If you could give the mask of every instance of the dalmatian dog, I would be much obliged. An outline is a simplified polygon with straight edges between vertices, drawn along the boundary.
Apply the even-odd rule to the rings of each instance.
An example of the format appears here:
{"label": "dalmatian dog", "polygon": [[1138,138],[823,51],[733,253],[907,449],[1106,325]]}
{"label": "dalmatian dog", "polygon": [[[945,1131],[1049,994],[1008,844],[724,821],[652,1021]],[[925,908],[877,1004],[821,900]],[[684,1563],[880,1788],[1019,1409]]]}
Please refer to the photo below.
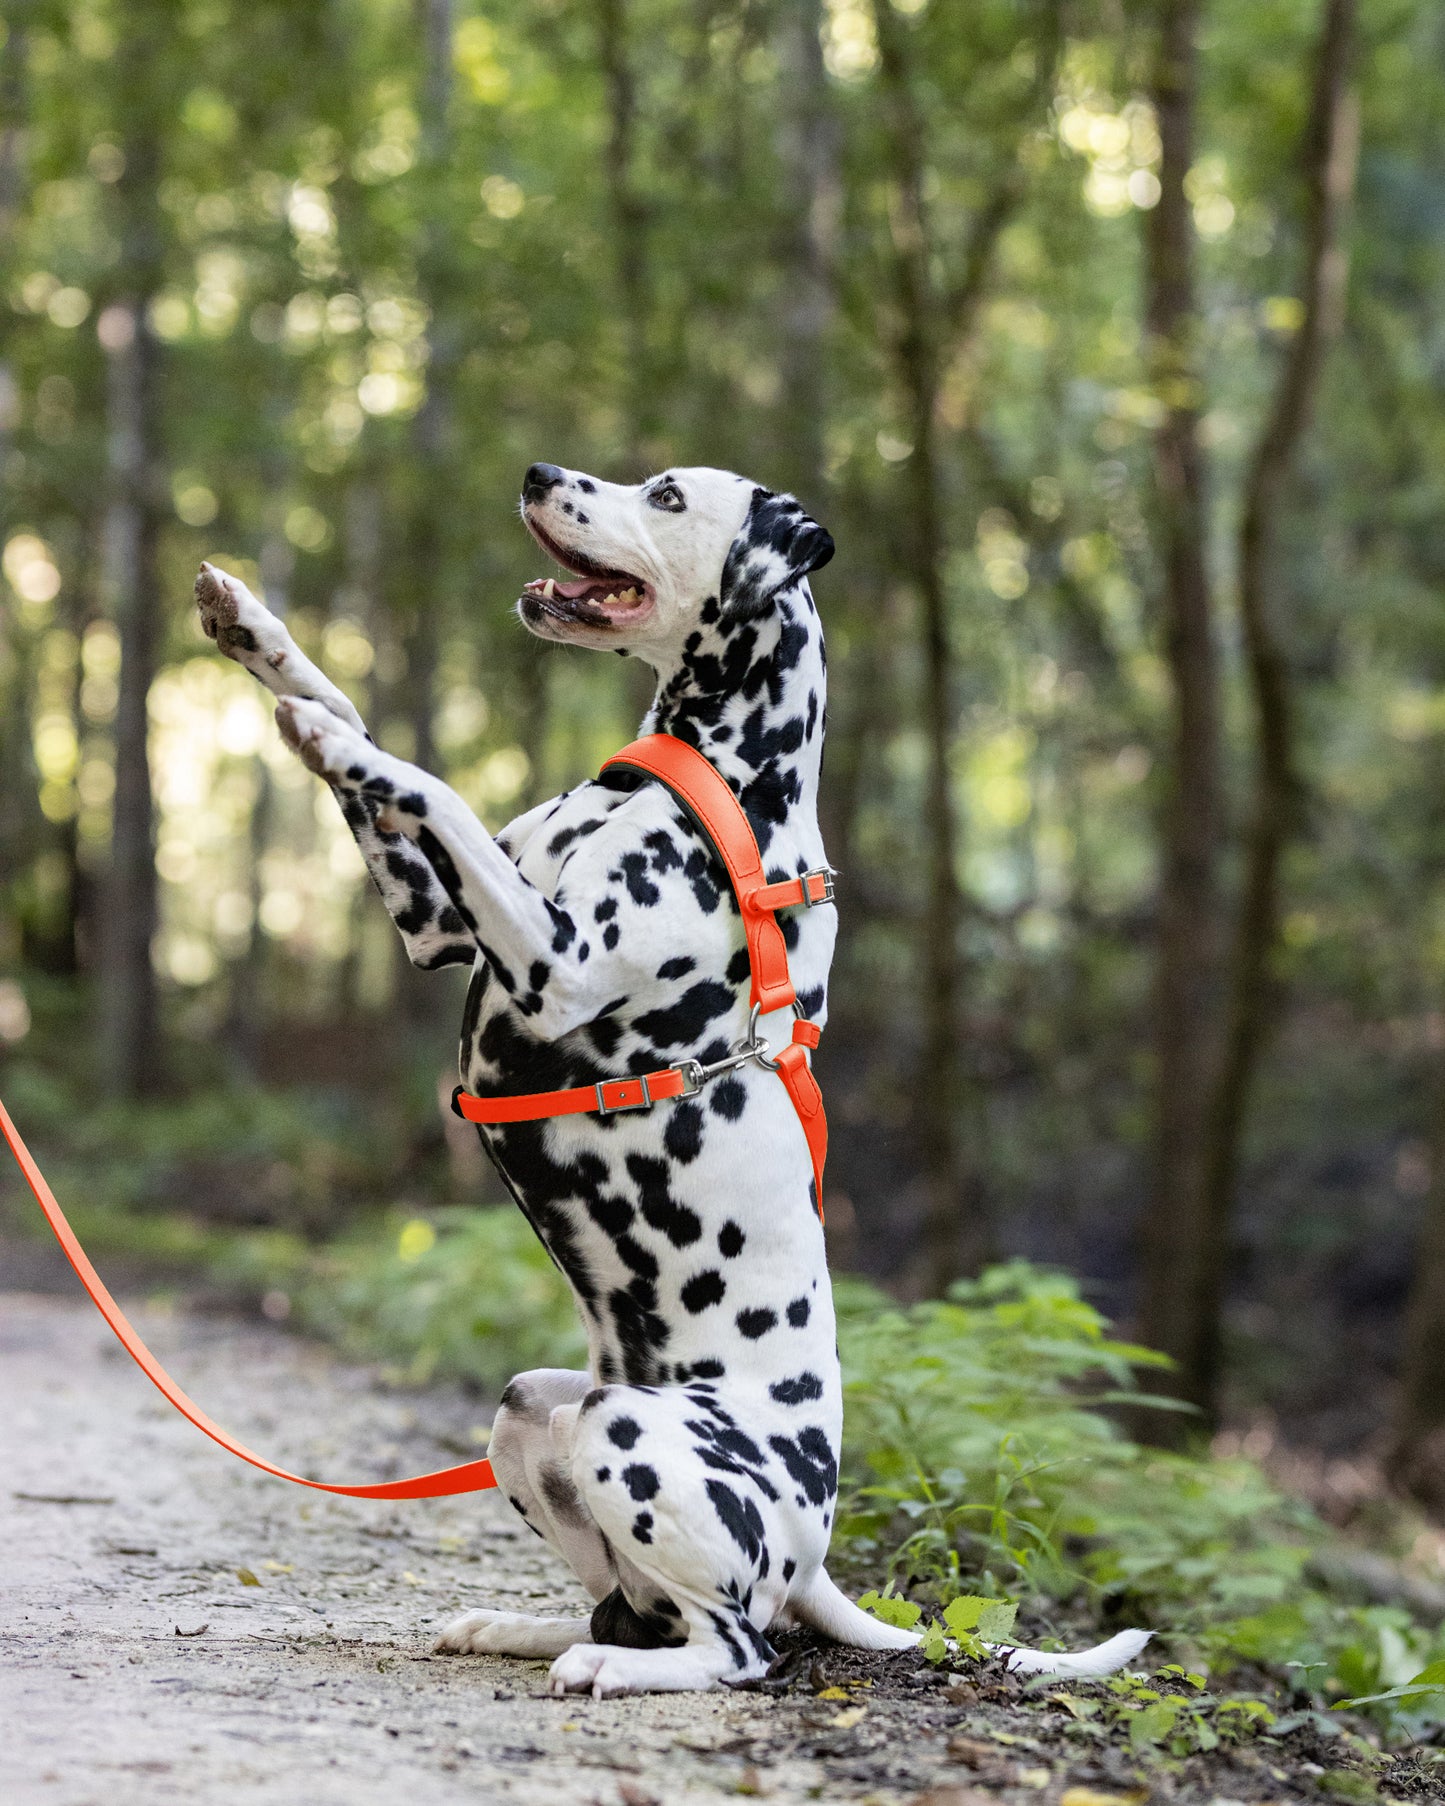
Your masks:
{"label": "dalmatian dog", "polygon": [[[528,1371],[504,1389],[488,1452],[499,1483],[517,1514],[561,1555],[595,1603],[589,1617],[545,1618],[478,1610],[445,1626],[440,1651],[549,1658],[556,1692],[702,1689],[763,1674],[774,1657],[770,1628],[800,1623],[856,1647],[910,1647],[916,1638],[874,1619],[845,1598],[824,1570],[838,1482],[842,1396],[823,1232],[804,1134],[777,1075],[749,1061],[684,1097],[643,1110],[478,1128],[487,1152],[573,1290],[590,1345],[587,1371]],[[749,965],[740,914],[714,850],[665,786],[632,772],[609,772],[523,814],[494,838],[447,784],[376,747],[353,706],[238,580],[204,564],[195,590],[205,631],[274,693],[283,738],[332,789],[415,965],[472,967],[459,1059],[465,1088],[480,1096],[550,1091],[694,1060],[710,1066],[739,1045],[748,1029]],[[824,636],[806,578],[832,556],[833,541],[794,499],[722,470],[680,467],[634,487],[536,463],[522,485],[522,521],[563,574],[527,583],[517,609],[540,639],[632,654],[653,667],[658,687],[642,731],[673,734],[705,753],[742,801],[773,882],[826,864],[816,811],[825,718]],[[781,915],[801,1015],[824,1024],[836,912],[821,906]],[[1128,1632],[1078,1657],[1012,1650],[1010,1664],[1036,1672],[1102,1674],[1132,1658],[1145,1638]],[[790,1011],[761,1021],[769,1046],[790,1038]]]}

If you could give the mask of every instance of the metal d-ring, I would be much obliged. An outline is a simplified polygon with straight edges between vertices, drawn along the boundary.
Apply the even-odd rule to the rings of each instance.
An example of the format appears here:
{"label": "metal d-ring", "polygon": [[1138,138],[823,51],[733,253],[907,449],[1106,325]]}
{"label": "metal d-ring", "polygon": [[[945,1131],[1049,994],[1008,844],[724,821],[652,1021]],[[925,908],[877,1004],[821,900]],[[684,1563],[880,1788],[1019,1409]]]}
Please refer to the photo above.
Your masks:
{"label": "metal d-ring", "polygon": [[[761,1039],[758,1030],[758,1023],[762,1007],[760,1002],[753,1004],[750,1013],[746,1040],[738,1044],[739,1051],[744,1052],[766,1070],[779,1071],[780,1060],[769,1057],[766,1042]],[[793,1010],[795,1019],[798,1015],[797,1005],[793,1002],[790,1006]]]}

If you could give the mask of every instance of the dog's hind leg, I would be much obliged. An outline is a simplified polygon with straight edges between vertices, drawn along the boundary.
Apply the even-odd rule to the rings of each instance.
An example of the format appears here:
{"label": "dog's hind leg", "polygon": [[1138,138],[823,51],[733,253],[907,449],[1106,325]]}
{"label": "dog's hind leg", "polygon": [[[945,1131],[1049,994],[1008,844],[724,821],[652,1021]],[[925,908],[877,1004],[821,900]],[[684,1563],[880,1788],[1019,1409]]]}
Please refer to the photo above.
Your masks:
{"label": "dog's hind leg", "polygon": [[[592,1381],[585,1372],[538,1370],[516,1377],[504,1391],[491,1436],[489,1456],[501,1490],[524,1521],[562,1556],[594,1599],[604,1600],[618,1584],[607,1544],[572,1482],[559,1443],[571,1447],[566,1431]],[[496,1609],[470,1612],[445,1625],[433,1648],[437,1652],[553,1657],[591,1636],[590,1618],[543,1618]]]}

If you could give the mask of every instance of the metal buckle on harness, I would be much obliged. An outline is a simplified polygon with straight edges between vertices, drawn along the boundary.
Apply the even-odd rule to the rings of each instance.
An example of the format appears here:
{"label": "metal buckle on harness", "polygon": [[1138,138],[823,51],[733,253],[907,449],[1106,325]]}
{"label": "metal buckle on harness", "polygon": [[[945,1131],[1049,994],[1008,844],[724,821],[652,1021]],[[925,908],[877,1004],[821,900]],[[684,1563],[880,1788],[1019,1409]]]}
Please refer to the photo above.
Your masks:
{"label": "metal buckle on harness", "polygon": [[[595,1087],[597,1098],[597,1111],[601,1116],[651,1108],[655,1100],[651,1096],[646,1075],[635,1077],[622,1077],[598,1082]],[[616,1095],[619,1090],[623,1093],[617,1102],[609,1102],[606,1093],[610,1090]],[[631,1088],[635,1088],[636,1095],[628,1095]]]}
{"label": "metal buckle on harness", "polygon": [[[801,874],[801,883],[802,903],[805,908],[811,908],[835,902],[835,870],[827,866],[820,866]],[[823,891],[821,896],[815,898],[809,891],[809,881],[816,878],[821,878],[823,882]]]}

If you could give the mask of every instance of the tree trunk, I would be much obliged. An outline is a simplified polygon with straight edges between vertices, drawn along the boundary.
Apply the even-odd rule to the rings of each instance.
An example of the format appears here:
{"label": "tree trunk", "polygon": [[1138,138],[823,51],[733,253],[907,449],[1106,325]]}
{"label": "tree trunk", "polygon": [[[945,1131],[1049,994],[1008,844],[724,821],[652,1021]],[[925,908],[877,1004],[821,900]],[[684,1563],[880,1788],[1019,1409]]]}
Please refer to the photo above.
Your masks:
{"label": "tree trunk", "polygon": [[[1199,373],[1191,211],[1184,184],[1194,160],[1194,119],[1197,91],[1198,0],[1161,0],[1152,89],[1161,142],[1160,200],[1146,216],[1146,324],[1151,381],[1165,411],[1153,442],[1163,575],[1162,614],[1173,711],[1162,815],[1155,993],[1155,1182],[1144,1224],[1143,1335],[1180,1364],[1160,1387],[1204,1405],[1199,1385],[1212,1337],[1208,1309],[1218,1259],[1208,1209],[1207,1164],[1208,1101],[1216,1041],[1211,1027],[1218,980],[1218,859],[1220,820],[1219,677],[1207,556],[1207,487],[1198,431],[1203,398]],[[1181,1420],[1158,1412],[1142,1426],[1151,1434],[1178,1434]]]}
{"label": "tree trunk", "polygon": [[604,169],[615,250],[615,269],[624,336],[627,457],[633,466],[632,477],[640,476],[649,443],[657,434],[659,422],[650,376],[648,341],[651,289],[647,250],[647,209],[636,187],[636,128],[638,115],[635,72],[630,57],[627,0],[596,0],[599,58],[606,85],[609,132],[604,153]]}
{"label": "tree trunk", "polygon": [[789,102],[779,111],[777,136],[786,221],[782,260],[784,295],[780,324],[781,428],[778,481],[817,506],[823,485],[823,422],[826,416],[826,337],[834,306],[830,270],[834,253],[840,197],[837,128],[831,112],[821,45],[822,6],[819,0],[785,0],[777,32],[781,83]]}
{"label": "tree trunk", "polygon": [[940,497],[936,412],[940,372],[939,309],[930,272],[930,248],[923,194],[925,129],[917,108],[905,28],[885,2],[874,6],[893,186],[893,275],[899,323],[893,348],[911,445],[899,553],[918,608],[923,674],[921,713],[928,751],[925,791],[925,889],[921,1067],[917,1092],[917,1121],[926,1195],[921,1271],[924,1288],[933,1295],[980,1262],[987,1240],[965,1172],[958,1121],[965,1105],[959,1022],[963,980],[960,936],[962,896],[958,878],[958,824],[950,766],[954,738],[953,667],[943,566],[946,549]]}
{"label": "tree trunk", "polygon": [[[438,769],[434,717],[441,620],[452,562],[449,470],[456,444],[450,391],[461,349],[461,328],[455,312],[455,278],[449,227],[449,173],[451,150],[453,0],[414,0],[420,42],[418,200],[422,224],[417,256],[418,291],[430,314],[426,396],[414,420],[412,469],[404,476],[406,503],[396,587],[405,670],[399,701],[410,731],[412,761],[429,772]],[[396,985],[408,1039],[419,1048],[433,1043],[451,1002],[447,987],[412,967],[399,937],[394,946]]]}
{"label": "tree trunk", "polygon": [[126,165],[117,187],[125,289],[104,308],[97,326],[106,357],[107,501],[104,529],[105,588],[120,640],[121,666],[115,726],[115,779],[112,838],[98,948],[101,979],[101,1074],[111,1094],[133,1098],[156,1090],[161,1074],[156,981],[150,957],[158,910],[146,701],[156,672],[162,613],[158,574],[159,347],[148,322],[147,303],[160,285],[161,231],[155,200],[161,158],[152,90],[159,31],[132,20],[116,77],[125,125],[120,137]]}
{"label": "tree trunk", "polygon": [[1445,1065],[1442,1061],[1433,1135],[1433,1175],[1406,1321],[1400,1382],[1385,1469],[1394,1484],[1434,1514],[1445,1514]]}
{"label": "tree trunk", "polygon": [[1353,191],[1359,136],[1357,99],[1350,86],[1356,0],[1324,0],[1312,103],[1302,154],[1306,204],[1304,265],[1299,289],[1302,317],[1282,367],[1274,400],[1248,469],[1239,545],[1240,618],[1255,719],[1255,772],[1243,876],[1233,932],[1223,1056],[1216,1086],[1206,1178],[1210,1245],[1214,1257],[1201,1307],[1206,1319],[1197,1339],[1201,1369],[1190,1377],[1191,1394],[1213,1418],[1217,1407],[1223,1277],[1240,1160],[1240,1145],[1257,1067],[1277,1006],[1271,969],[1279,928],[1279,866],[1297,815],[1294,712],[1288,663],[1269,600],[1274,541],[1328,349],[1341,324],[1349,264],[1342,226]]}
{"label": "tree trunk", "polygon": [[[885,0],[876,0],[873,9],[880,56],[880,80],[888,126],[888,173],[893,186],[892,273],[899,324],[891,345],[912,450],[906,465],[906,493],[901,499],[899,557],[919,604],[923,677],[921,712],[927,747],[922,1059],[917,1090],[917,1120],[926,1194],[920,1276],[927,1292],[941,1294],[959,1275],[977,1270],[989,1253],[990,1237],[976,1172],[970,1177],[959,1128],[970,1103],[961,1056],[961,1012],[965,978],[960,936],[965,904],[958,874],[960,840],[951,769],[955,732],[953,672],[944,566],[948,548],[942,501],[937,406],[946,352],[968,337],[984,297],[999,237],[1022,197],[1023,183],[1016,156],[1005,155],[995,184],[975,219],[957,282],[943,289],[931,273],[934,253],[924,197],[927,131],[918,107],[909,29]],[[1050,3],[1042,11],[1032,92],[1019,114],[1021,132],[1032,122],[1038,100],[1050,94],[1061,39],[1059,7]]]}

